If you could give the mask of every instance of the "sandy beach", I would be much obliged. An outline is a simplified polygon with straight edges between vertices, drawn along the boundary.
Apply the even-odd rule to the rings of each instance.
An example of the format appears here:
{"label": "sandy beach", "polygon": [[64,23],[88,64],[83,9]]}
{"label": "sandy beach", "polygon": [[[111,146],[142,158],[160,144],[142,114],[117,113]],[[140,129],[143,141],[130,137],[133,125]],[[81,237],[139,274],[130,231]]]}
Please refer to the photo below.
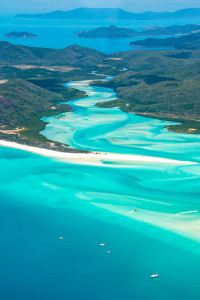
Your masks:
{"label": "sandy beach", "polygon": [[185,165],[197,164],[194,162],[186,161],[182,161],[156,157],[137,155],[119,154],[113,153],[99,152],[81,153],[61,152],[42,148],[19,144],[14,142],[0,140],[0,146],[8,147],[30,152],[44,156],[65,160],[71,160],[77,163],[97,163],[103,161],[110,161],[137,162],[156,163]]}

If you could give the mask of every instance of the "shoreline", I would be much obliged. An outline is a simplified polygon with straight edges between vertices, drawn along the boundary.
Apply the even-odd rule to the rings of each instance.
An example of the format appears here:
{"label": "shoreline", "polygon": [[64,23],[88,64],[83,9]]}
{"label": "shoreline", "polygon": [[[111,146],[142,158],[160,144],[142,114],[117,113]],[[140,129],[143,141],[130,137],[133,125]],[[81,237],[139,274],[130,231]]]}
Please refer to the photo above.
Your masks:
{"label": "shoreline", "polygon": [[[21,150],[44,156],[51,158],[55,158],[65,160],[70,160],[77,163],[91,163],[100,162],[101,160],[105,161],[120,161],[127,162],[156,163],[184,165],[198,164],[196,162],[186,161],[182,161],[171,159],[158,157],[148,156],[137,155],[123,154],[104,152],[74,153],[68,152],[64,152],[52,150],[20,144],[3,140],[0,140],[0,146]],[[77,159],[78,161],[73,161]]]}

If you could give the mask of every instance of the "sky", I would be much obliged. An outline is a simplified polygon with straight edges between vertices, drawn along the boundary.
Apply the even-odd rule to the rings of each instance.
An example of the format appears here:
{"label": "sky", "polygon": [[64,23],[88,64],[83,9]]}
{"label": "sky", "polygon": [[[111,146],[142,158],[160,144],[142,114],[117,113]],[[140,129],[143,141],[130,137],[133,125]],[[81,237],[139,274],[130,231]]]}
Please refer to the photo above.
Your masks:
{"label": "sky", "polygon": [[136,12],[141,12],[150,10],[157,11],[174,11],[178,9],[186,8],[191,7],[200,7],[200,0],[145,0],[83,0],[0,0],[0,13],[7,13],[11,14],[22,13],[39,13],[48,12],[56,10],[68,10],[80,7],[112,7],[116,8],[119,7],[129,11]]}

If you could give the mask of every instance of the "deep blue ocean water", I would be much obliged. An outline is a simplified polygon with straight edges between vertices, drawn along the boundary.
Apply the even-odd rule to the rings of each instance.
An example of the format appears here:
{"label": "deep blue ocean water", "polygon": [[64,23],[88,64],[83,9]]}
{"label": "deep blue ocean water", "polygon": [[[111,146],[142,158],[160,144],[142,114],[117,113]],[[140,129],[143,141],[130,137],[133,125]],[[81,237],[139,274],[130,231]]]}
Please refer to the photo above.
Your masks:
{"label": "deep blue ocean water", "polygon": [[[140,30],[142,27],[149,26],[168,26],[176,24],[200,24],[200,19],[159,20],[147,20],[141,21],[129,20],[123,21],[125,20],[40,20],[18,19],[17,18],[1,16],[0,21],[0,41],[8,41],[15,44],[21,44],[31,46],[53,48],[63,48],[68,46],[74,44],[91,48],[107,53],[112,53],[120,51],[125,51],[135,49],[129,46],[129,43],[134,40],[143,39],[143,37],[139,38],[111,39],[94,39],[87,39],[75,37],[73,32],[83,30],[90,30],[102,26],[108,26],[113,24],[119,26]],[[3,38],[3,35],[12,31],[26,31],[37,35],[39,37],[34,39],[15,39]]]}
{"label": "deep blue ocean water", "polygon": [[[99,151],[105,151],[126,154],[136,154],[177,159],[177,164],[166,163],[101,161],[99,166],[49,158],[23,151],[0,146],[0,286],[0,299],[5,300],[67,300],[111,300],[133,299],[138,300],[154,299],[177,300],[200,299],[199,277],[200,255],[200,185],[199,181],[200,169],[200,136],[170,133],[163,127],[171,122],[150,119],[125,113],[116,108],[110,109],[102,109],[94,106],[96,102],[110,100],[116,97],[115,93],[109,89],[89,87],[87,82],[71,82],[68,86],[74,86],[87,92],[89,96],[84,99],[77,99],[71,102],[74,112],[43,120],[50,122],[42,133],[52,139],[69,143],[71,147]],[[58,48],[71,44],[76,20],[70,27],[69,22],[47,21],[26,21],[7,19],[2,19],[0,29],[2,33],[13,30],[17,28],[30,31],[43,34],[43,38],[18,42]],[[113,46],[108,51],[125,50],[125,40],[116,42],[112,40],[107,43]],[[99,44],[94,46],[100,50],[108,49],[104,40],[99,40]],[[61,32],[71,32],[66,45]],[[159,273],[160,277],[155,279],[149,279],[152,273]],[[88,46],[94,42],[87,40],[80,40]],[[52,30],[58,33],[52,39]],[[134,24],[134,26],[143,26],[147,24]],[[96,23],[91,23],[91,27],[96,27]],[[180,161],[190,161],[189,165]],[[80,21],[78,27],[82,29]]]}

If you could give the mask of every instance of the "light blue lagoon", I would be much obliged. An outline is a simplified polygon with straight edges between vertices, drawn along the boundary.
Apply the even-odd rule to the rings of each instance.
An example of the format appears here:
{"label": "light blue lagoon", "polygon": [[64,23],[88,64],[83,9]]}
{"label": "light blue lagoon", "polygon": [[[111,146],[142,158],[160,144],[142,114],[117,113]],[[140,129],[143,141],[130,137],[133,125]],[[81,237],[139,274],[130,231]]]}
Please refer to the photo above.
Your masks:
{"label": "light blue lagoon", "polygon": [[[117,98],[116,94],[112,89],[99,87],[90,86],[90,81],[69,82],[66,86],[74,87],[87,93],[88,97],[67,102],[74,110],[62,115],[48,118],[44,117],[43,120],[49,123],[41,134],[52,140],[68,144],[73,148],[82,149],[92,151],[99,151],[128,154],[136,154],[177,159],[178,160],[191,160],[196,162],[200,161],[199,151],[200,149],[200,135],[179,134],[171,132],[164,128],[165,126],[178,123],[147,118],[123,112],[118,108],[100,108],[95,105],[99,102],[114,100]],[[110,80],[111,76],[106,79]]]}
{"label": "light blue lagoon", "polygon": [[[117,108],[104,109],[94,106],[97,102],[115,99],[117,95],[110,89],[89,86],[89,81],[70,82],[68,85],[87,92],[88,97],[69,102],[75,111],[44,119],[48,124],[42,134],[53,140],[68,143],[72,148],[127,154],[135,154],[176,159],[176,163],[154,163],[102,161],[100,165],[90,165],[49,158],[19,150],[0,147],[1,176],[0,197],[0,222],[1,234],[0,245],[1,249],[0,266],[1,299],[6,300],[16,299],[43,300],[67,299],[80,300],[93,299],[97,300],[148,299],[177,300],[200,299],[199,279],[200,253],[200,205],[199,162],[200,136],[170,133],[163,127],[171,123],[125,113]],[[149,279],[153,273],[159,273],[159,278]]]}

